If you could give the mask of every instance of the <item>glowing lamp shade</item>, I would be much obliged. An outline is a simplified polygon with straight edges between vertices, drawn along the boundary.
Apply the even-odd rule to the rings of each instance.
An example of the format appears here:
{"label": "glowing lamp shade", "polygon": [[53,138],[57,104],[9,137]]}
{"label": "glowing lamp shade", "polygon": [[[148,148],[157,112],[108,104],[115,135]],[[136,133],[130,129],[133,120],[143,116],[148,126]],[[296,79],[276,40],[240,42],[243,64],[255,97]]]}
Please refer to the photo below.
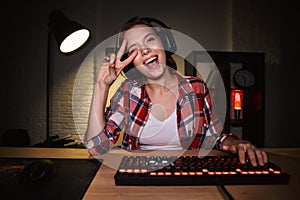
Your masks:
{"label": "glowing lamp shade", "polygon": [[240,104],[242,104],[241,99],[241,93],[237,92],[235,92],[234,97],[234,109],[237,110],[241,110],[242,109],[242,105]]}
{"label": "glowing lamp shade", "polygon": [[74,51],[83,45],[88,39],[90,35],[90,32],[80,24],[65,17],[63,13],[58,10],[56,10],[49,14],[49,25],[50,29],[54,31],[57,44],[59,47],[60,51],[64,53],[68,53]]}
{"label": "glowing lamp shade", "polygon": [[63,40],[59,48],[60,48],[60,51],[64,53],[68,53],[73,51],[77,49],[83,45],[87,40],[89,37],[89,31],[85,29],[81,29],[81,30],[76,31],[72,33]]}
{"label": "glowing lamp shade", "polygon": [[232,104],[235,117],[235,120],[240,120],[241,118],[243,106],[243,91],[241,90],[232,90],[231,92]]}

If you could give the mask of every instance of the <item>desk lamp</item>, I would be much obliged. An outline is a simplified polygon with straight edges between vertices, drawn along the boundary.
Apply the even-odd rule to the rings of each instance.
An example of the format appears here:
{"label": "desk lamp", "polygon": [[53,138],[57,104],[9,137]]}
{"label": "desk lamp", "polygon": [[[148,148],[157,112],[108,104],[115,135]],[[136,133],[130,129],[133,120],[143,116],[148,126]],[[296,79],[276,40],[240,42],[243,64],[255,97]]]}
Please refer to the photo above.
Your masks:
{"label": "desk lamp", "polygon": [[50,92],[50,82],[49,84],[50,78],[51,52],[53,33],[55,37],[57,44],[61,53],[67,54],[73,52],[83,45],[88,39],[90,35],[90,32],[80,24],[67,18],[60,10],[53,10],[49,15],[49,23],[48,25],[49,29],[48,33],[47,54],[47,77],[46,106],[46,142],[48,145],[50,141],[49,122],[49,112],[50,106],[49,108]]}

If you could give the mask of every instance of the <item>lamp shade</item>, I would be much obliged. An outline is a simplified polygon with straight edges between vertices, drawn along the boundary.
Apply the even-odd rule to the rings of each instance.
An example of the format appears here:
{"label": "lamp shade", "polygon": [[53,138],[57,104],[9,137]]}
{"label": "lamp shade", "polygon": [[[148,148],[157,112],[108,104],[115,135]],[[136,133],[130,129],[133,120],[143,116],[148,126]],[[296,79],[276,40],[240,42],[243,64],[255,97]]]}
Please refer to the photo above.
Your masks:
{"label": "lamp shade", "polygon": [[90,32],[80,24],[65,17],[63,13],[59,10],[54,10],[56,11],[51,12],[49,16],[49,28],[54,31],[57,44],[61,52],[66,53],[72,52],[82,46],[88,39],[90,35]]}

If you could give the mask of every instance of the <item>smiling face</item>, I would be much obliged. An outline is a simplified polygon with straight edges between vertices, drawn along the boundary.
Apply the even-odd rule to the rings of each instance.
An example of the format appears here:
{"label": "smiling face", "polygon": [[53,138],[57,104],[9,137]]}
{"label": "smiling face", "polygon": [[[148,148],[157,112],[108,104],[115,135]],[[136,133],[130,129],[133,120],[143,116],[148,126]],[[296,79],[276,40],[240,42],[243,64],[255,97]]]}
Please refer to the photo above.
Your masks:
{"label": "smiling face", "polygon": [[140,24],[141,25],[135,25],[124,34],[124,37],[127,41],[127,50],[130,55],[134,50],[138,52],[136,57],[134,58],[133,63],[137,70],[147,78],[150,79],[158,79],[162,77],[167,68],[166,63],[166,55],[161,41],[152,28],[148,26]]}

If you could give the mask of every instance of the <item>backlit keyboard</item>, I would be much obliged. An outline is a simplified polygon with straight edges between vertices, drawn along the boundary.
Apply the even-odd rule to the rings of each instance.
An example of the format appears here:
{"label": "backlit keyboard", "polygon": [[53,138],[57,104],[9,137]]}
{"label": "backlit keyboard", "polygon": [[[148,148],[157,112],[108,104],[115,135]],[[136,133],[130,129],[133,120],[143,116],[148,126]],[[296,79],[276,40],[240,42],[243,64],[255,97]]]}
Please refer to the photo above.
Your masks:
{"label": "backlit keyboard", "polygon": [[269,162],[262,166],[253,167],[249,162],[242,164],[239,162],[237,157],[229,156],[208,156],[201,158],[194,156],[143,156],[124,156],[114,177],[116,185],[238,185],[261,184],[289,184],[290,175],[283,172],[279,166],[274,163]]}

